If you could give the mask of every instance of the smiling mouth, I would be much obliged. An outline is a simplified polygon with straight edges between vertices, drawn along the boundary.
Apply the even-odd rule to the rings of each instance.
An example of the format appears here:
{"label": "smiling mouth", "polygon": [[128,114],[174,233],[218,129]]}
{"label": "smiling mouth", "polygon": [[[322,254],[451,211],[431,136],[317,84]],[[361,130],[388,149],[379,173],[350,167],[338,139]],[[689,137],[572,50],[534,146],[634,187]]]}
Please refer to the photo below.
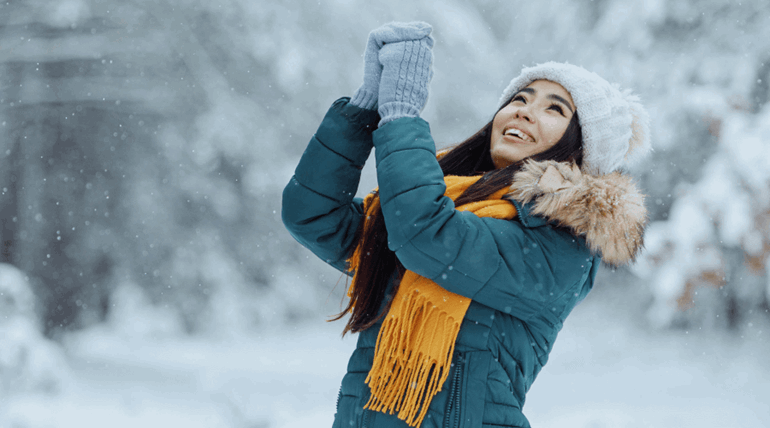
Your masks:
{"label": "smiling mouth", "polygon": [[532,137],[520,130],[515,128],[509,128],[504,131],[503,135],[506,136],[514,136],[526,142],[534,142],[534,139]]}

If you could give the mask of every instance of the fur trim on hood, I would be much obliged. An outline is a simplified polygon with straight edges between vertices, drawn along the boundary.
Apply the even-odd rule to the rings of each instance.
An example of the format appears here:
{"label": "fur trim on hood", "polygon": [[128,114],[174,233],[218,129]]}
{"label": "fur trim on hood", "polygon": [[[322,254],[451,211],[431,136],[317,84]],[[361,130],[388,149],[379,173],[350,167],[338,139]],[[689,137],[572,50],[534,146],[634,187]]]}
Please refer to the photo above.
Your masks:
{"label": "fur trim on hood", "polygon": [[643,233],[648,220],[643,196],[630,177],[619,172],[596,176],[581,173],[577,165],[564,162],[546,161],[541,162],[527,161],[515,175],[509,196],[523,204],[535,200],[531,214],[542,216],[558,225],[570,228],[576,235],[585,237],[589,249],[596,254],[600,254],[604,262],[615,267],[632,262],[643,248]]}

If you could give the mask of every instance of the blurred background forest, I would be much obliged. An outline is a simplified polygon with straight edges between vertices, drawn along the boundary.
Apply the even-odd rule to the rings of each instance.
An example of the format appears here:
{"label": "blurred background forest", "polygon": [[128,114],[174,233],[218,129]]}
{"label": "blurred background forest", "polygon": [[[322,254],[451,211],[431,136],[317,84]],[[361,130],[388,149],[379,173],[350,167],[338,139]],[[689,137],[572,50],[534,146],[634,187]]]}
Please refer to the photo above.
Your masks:
{"label": "blurred background forest", "polygon": [[[338,310],[345,280],[293,241],[280,222],[280,196],[307,142],[330,104],[338,97],[351,95],[361,81],[366,36],[371,29],[393,20],[424,20],[434,25],[434,72],[429,103],[423,114],[440,146],[458,143],[491,119],[501,91],[523,66],[551,60],[575,63],[638,93],[651,114],[654,155],[634,173],[647,194],[651,218],[644,256],[631,268],[603,272],[597,287],[623,290],[601,304],[614,305],[623,298],[636,323],[654,332],[695,329],[727,332],[751,341],[764,340],[750,329],[768,321],[770,285],[770,4],[765,0],[672,0],[412,1],[371,2],[360,0],[313,1],[185,0],[7,0],[0,5],[0,395],[54,387],[60,376],[35,369],[34,354],[53,355],[69,333],[105,326],[124,336],[236,336],[324,317]],[[364,194],[377,184],[368,164],[359,193]]]}

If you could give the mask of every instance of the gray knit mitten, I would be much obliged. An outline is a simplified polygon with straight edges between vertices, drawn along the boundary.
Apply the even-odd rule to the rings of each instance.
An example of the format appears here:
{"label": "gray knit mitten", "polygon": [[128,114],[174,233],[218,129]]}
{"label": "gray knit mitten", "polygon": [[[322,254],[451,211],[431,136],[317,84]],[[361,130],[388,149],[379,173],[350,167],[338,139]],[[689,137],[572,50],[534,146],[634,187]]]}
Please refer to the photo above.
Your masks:
{"label": "gray knit mitten", "polygon": [[377,42],[374,31],[369,34],[366,48],[364,54],[364,82],[353,95],[349,103],[364,109],[375,110],[377,106],[377,101],[380,79],[382,70],[382,66],[379,62],[378,56],[380,47]]}
{"label": "gray knit mitten", "polygon": [[434,41],[430,34],[431,28],[429,24],[421,23],[428,32],[404,40],[386,43],[380,48],[379,59],[383,67],[379,88],[378,110],[381,117],[380,126],[393,120],[403,117],[417,117],[424,108],[428,97],[428,85],[433,76],[432,65],[432,49]]}
{"label": "gray knit mitten", "polygon": [[385,44],[419,39],[429,36],[432,28],[429,24],[422,22],[411,22],[407,23],[393,22],[381,26],[370,32],[364,54],[364,82],[353,95],[349,103],[365,109],[377,109],[379,88],[383,66],[380,61],[379,56],[380,48]]}

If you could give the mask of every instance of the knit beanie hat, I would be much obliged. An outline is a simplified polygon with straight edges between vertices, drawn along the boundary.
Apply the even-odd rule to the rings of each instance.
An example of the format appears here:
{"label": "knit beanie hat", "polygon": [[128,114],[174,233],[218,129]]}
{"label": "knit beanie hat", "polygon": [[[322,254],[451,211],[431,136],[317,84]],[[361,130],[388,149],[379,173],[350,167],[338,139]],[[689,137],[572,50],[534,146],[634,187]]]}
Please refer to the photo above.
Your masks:
{"label": "knit beanie hat", "polygon": [[512,96],[535,80],[544,79],[560,84],[569,92],[576,106],[583,137],[583,171],[593,175],[603,175],[629,166],[638,162],[651,150],[649,134],[649,116],[636,95],[631,94],[630,90],[620,91],[618,87],[609,83],[595,73],[588,71],[581,67],[566,63],[548,62],[531,67],[525,67],[519,76],[513,79],[504,91],[500,99],[500,107],[504,106]]}

